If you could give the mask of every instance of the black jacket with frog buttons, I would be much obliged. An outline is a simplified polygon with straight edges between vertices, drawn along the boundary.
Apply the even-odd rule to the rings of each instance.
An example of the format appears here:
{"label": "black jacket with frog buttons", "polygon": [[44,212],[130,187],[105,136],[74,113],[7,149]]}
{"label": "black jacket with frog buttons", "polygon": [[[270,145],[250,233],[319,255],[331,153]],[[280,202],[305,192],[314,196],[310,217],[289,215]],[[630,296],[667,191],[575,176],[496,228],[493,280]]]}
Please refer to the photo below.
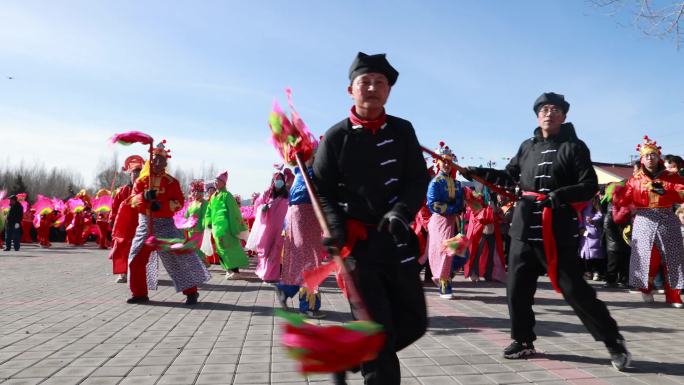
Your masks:
{"label": "black jacket with frog buttons", "polygon": [[[571,203],[588,201],[598,192],[598,180],[591,161],[590,152],[585,143],[578,138],[572,123],[563,123],[557,135],[544,139],[538,126],[535,130],[533,137],[523,142],[514,156],[504,170],[481,168],[473,170],[476,174],[493,183],[510,188],[517,183],[522,192],[526,191],[554,195],[561,206],[553,210],[554,233],[559,247],[572,247],[578,240],[578,220],[577,213],[570,205]],[[542,241],[541,223],[542,210],[533,198],[523,197],[517,202],[509,234],[513,238],[525,241]]]}
{"label": "black jacket with frog buttons", "polygon": [[314,178],[319,197],[332,231],[344,231],[347,219],[354,219],[367,224],[377,224],[386,212],[394,208],[401,211],[407,222],[411,222],[422,205],[425,198],[428,184],[430,180],[425,162],[412,125],[409,121],[388,115],[384,126],[377,130],[375,134],[361,126],[353,126],[349,118],[345,119],[334,125],[327,131],[318,148],[313,166]]}

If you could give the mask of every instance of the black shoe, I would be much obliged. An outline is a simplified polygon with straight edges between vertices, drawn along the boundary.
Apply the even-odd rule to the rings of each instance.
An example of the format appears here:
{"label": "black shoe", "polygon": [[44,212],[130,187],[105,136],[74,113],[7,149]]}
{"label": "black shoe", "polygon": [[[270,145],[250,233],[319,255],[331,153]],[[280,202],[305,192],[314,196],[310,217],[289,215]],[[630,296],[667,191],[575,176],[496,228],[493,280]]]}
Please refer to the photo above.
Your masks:
{"label": "black shoe", "polygon": [[614,342],[610,343],[606,343],[606,345],[610,354],[612,366],[619,371],[622,371],[630,365],[631,361],[631,354],[627,351],[625,341],[621,339],[619,339]]}
{"label": "black shoe", "polygon": [[2,250],[6,251],[10,251],[10,249],[9,248],[5,248]]}
{"label": "black shoe", "polygon": [[130,298],[125,302],[131,304],[148,303],[149,301],[149,297],[147,296],[134,296]]}
{"label": "black shoe", "polygon": [[610,289],[614,289],[619,287],[618,283],[614,282],[606,282],[603,286],[603,288]]}
{"label": "black shoe", "polygon": [[508,347],[504,349],[503,356],[507,359],[517,359],[522,358],[536,354],[536,351],[532,342],[523,342],[513,341]]}
{"label": "black shoe", "polygon": [[187,296],[185,304],[188,305],[194,305],[198,303],[199,292],[196,292],[195,293],[189,294]]}
{"label": "black shoe", "polygon": [[346,372],[335,372],[337,373],[333,373],[333,379],[334,385],[347,385],[346,376]]}

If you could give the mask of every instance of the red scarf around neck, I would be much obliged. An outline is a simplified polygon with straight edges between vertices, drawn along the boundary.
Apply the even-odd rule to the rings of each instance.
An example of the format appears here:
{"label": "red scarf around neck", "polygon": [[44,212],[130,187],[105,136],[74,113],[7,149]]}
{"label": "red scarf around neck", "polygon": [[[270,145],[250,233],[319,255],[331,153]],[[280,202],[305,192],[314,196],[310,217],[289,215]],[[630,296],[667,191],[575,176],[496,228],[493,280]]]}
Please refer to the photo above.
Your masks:
{"label": "red scarf around neck", "polygon": [[386,122],[386,116],[384,108],[382,114],[378,118],[371,120],[365,120],[361,118],[356,114],[356,110],[355,106],[352,106],[349,118],[353,126],[361,125],[366,129],[370,130],[374,135]]}

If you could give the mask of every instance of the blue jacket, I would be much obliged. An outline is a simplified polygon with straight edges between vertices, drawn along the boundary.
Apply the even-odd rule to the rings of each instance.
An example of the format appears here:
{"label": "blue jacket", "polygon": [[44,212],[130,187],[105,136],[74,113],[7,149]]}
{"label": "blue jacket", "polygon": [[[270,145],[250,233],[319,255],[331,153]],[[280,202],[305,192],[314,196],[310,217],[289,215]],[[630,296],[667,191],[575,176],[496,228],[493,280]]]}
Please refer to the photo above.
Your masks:
{"label": "blue jacket", "polygon": [[429,210],[433,213],[444,215],[449,215],[460,214],[464,208],[463,189],[460,183],[444,173],[440,173],[433,178],[429,184],[427,194],[427,205]]}
{"label": "blue jacket", "polygon": [[[295,167],[294,171],[295,173],[295,177],[292,185],[290,189],[289,198],[289,205],[309,204],[311,203],[305,183],[299,167]],[[313,178],[313,171],[310,166],[307,170],[309,177]]]}

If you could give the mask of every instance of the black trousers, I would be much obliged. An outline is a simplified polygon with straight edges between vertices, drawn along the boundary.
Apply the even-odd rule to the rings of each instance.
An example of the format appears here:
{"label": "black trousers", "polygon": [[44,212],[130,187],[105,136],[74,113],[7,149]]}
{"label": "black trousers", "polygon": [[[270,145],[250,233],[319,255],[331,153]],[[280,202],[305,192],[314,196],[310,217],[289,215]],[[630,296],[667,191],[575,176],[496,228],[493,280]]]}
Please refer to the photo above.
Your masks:
{"label": "black trousers", "polygon": [[[507,286],[507,294],[510,317],[512,323],[511,336],[514,340],[521,342],[531,342],[537,338],[534,332],[535,316],[532,307],[537,286],[538,276],[546,272],[546,259],[542,242],[525,242],[512,238],[509,272]],[[617,324],[610,314],[605,304],[597,298],[595,290],[583,279],[583,267],[575,247],[558,247],[558,284],[564,298],[573,309],[595,340],[609,343],[622,338],[619,333]]]}
{"label": "black trousers", "polygon": [[611,283],[621,283],[628,284],[629,274],[630,253],[627,251],[617,251],[607,250],[607,259],[606,282]]}
{"label": "black trousers", "polygon": [[18,251],[20,248],[20,244],[21,236],[22,232],[21,227],[17,228],[14,228],[14,224],[7,223],[5,229],[5,249],[8,250],[12,248],[12,243],[14,246],[14,250]]}
{"label": "black trousers", "polygon": [[389,235],[369,229],[368,240],[358,242],[352,253],[354,268],[352,275],[372,319],[383,326],[387,338],[384,346],[375,360],[367,362],[360,366],[366,385],[376,384],[389,385],[400,384],[401,380],[399,360],[396,353],[416,341],[425,333],[427,326],[427,313],[424,293],[419,274],[421,267],[417,261],[417,247],[397,248]]}

